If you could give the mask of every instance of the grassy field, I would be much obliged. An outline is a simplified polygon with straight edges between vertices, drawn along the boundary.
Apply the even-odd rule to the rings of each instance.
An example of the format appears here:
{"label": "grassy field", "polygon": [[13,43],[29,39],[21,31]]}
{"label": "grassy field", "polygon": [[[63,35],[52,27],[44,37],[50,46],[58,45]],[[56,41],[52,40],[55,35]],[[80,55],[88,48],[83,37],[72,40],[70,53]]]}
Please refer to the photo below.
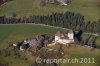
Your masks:
{"label": "grassy field", "polygon": [[[15,42],[20,41],[24,39],[31,38],[36,34],[55,34],[58,30],[62,31],[66,31],[59,28],[50,27],[37,25],[33,25],[29,24],[30,25],[24,24],[20,24],[18,25],[0,25],[0,50],[3,49],[4,49],[10,44]],[[69,58],[79,58],[77,59],[84,58],[93,58],[95,59],[95,63],[65,63],[60,65],[63,66],[78,66],[76,65],[83,66],[100,66],[100,50],[94,49],[95,50],[88,49],[90,48],[83,47],[79,46],[81,47],[74,47],[68,48],[64,47],[65,53],[66,53],[65,58],[66,58],[68,54],[69,56]],[[1,56],[0,57],[0,63],[8,63],[9,65],[10,66],[27,66],[33,62],[33,61],[29,59],[27,60],[20,59],[16,58],[16,59],[12,56],[5,57]],[[100,45],[100,38],[97,39],[98,45]],[[88,35],[85,35],[84,38],[85,36],[84,40]]]}
{"label": "grassy field", "polygon": [[18,17],[24,16],[37,15],[47,15],[52,13],[53,12],[58,12],[63,13],[67,11],[71,11],[76,13],[80,13],[85,16],[85,20],[95,20],[100,19],[100,14],[99,16],[100,10],[100,1],[98,0],[72,0],[72,3],[71,4],[67,6],[55,5],[48,5],[44,7],[41,7],[39,4],[40,0],[14,0],[12,1],[7,3],[1,7],[0,8],[0,15],[11,15],[13,13],[17,13],[18,15]]}
{"label": "grassy field", "polygon": [[[31,38],[35,35],[33,34],[53,34],[59,30],[63,30],[61,29],[59,29],[47,27],[32,25],[0,25],[0,50],[3,49],[7,48],[7,46],[13,42],[13,43],[16,42],[29,38]],[[33,62],[32,60],[24,61],[26,60],[20,59],[15,59],[13,56],[7,57],[6,58],[2,56],[0,56],[0,64],[3,63],[9,63],[10,65],[8,66],[27,66]]]}

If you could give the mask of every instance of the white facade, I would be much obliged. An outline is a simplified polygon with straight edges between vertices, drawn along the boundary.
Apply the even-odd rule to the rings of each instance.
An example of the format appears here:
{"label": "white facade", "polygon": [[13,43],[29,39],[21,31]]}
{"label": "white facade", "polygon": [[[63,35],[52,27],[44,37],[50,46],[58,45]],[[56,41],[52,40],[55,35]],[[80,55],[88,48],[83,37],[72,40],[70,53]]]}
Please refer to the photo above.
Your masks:
{"label": "white facade", "polygon": [[73,38],[74,40],[74,34],[72,33],[68,33],[68,38],[72,40]]}

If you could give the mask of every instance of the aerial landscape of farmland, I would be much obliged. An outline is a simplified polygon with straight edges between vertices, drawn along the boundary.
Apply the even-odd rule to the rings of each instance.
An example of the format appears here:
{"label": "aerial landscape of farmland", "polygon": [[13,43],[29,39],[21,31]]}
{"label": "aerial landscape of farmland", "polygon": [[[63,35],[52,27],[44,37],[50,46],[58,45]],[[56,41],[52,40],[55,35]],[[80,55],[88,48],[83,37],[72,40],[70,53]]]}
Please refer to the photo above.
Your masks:
{"label": "aerial landscape of farmland", "polygon": [[99,16],[100,10],[100,1],[98,0],[0,0],[0,66],[100,66],[100,19],[100,14]]}

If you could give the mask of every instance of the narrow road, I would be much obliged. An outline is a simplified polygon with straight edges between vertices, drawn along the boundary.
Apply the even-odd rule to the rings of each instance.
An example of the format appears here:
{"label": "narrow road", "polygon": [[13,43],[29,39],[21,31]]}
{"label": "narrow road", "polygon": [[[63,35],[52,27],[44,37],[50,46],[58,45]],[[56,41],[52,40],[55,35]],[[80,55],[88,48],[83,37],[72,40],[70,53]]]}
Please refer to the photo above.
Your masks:
{"label": "narrow road", "polygon": [[[25,25],[23,24],[28,25],[38,25],[50,27],[62,29],[66,30],[70,30],[70,29],[59,27],[52,26],[43,24],[39,24],[31,23],[19,23],[17,24],[0,24],[1,25]],[[83,33],[85,34],[89,34],[97,36],[99,36],[99,34],[89,33]]]}

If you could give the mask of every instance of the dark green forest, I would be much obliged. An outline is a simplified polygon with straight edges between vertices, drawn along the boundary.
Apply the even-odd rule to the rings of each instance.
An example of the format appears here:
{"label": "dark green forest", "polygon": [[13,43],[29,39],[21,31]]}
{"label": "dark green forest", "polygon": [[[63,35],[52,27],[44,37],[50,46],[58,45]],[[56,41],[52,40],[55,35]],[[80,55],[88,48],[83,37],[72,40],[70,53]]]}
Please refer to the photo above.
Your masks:
{"label": "dark green forest", "polygon": [[94,21],[89,21],[85,22],[84,16],[79,13],[76,14],[72,12],[65,12],[64,14],[62,13],[52,13],[51,15],[43,16],[38,16],[34,15],[29,17],[24,17],[26,16],[19,18],[17,18],[17,14],[15,13],[13,13],[11,17],[1,16],[0,19],[0,24],[13,24],[24,23],[28,23],[43,24],[53,26],[67,28],[68,29],[72,29],[76,30],[76,31],[81,29],[82,30],[87,33],[95,33],[99,34],[100,32],[99,28],[100,30],[100,20]]}

